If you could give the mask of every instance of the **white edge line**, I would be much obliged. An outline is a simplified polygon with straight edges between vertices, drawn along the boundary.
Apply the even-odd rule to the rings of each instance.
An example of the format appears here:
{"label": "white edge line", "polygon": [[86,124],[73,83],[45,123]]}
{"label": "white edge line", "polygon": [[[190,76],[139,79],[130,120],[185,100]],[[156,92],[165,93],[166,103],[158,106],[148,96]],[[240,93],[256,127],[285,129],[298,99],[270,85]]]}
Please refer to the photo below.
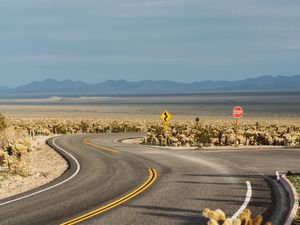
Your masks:
{"label": "white edge line", "polygon": [[279,171],[276,171],[277,182],[278,181],[280,180],[280,176]]}
{"label": "white edge line", "polygon": [[279,181],[281,177],[280,174],[283,173],[287,173],[287,171],[276,171],[277,182],[278,181]]}
{"label": "white edge line", "polygon": [[28,195],[23,196],[19,198],[14,199],[0,204],[0,206],[6,205],[11,203],[25,199],[33,196],[47,191],[57,187],[71,180],[72,179],[79,173],[80,169],[80,165],[78,161],[73,155],[56,145],[55,142],[58,139],[56,138],[52,140],[53,145],[58,149],[61,151],[62,151],[71,157],[75,162],[77,166],[77,168],[74,174],[65,180],[61,182],[49,187],[39,191],[32,193]]}
{"label": "white edge line", "polygon": [[246,181],[247,187],[247,191],[244,203],[243,204],[240,208],[231,218],[233,220],[235,219],[245,210],[249,203],[251,199],[252,195],[252,189],[250,181]]}

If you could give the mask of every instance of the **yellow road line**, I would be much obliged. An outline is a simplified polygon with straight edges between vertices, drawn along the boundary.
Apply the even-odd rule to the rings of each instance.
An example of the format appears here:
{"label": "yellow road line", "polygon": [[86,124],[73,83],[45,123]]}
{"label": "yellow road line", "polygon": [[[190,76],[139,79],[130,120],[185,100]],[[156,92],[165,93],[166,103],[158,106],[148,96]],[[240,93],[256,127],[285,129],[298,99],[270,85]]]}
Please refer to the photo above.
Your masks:
{"label": "yellow road line", "polygon": [[128,201],[136,196],[140,194],[150,187],[155,181],[157,178],[157,173],[155,169],[149,169],[149,177],[147,181],[145,183],[135,190],[121,198],[115,201],[110,203],[107,205],[95,210],[81,216],[73,219],[64,223],[63,223],[59,225],[70,225],[77,224],[84,221],[101,214],[124,203]]}
{"label": "yellow road line", "polygon": [[85,140],[84,138],[84,143],[90,146],[103,150],[119,154],[120,152],[116,150],[102,146],[95,144],[89,141],[87,137]]}

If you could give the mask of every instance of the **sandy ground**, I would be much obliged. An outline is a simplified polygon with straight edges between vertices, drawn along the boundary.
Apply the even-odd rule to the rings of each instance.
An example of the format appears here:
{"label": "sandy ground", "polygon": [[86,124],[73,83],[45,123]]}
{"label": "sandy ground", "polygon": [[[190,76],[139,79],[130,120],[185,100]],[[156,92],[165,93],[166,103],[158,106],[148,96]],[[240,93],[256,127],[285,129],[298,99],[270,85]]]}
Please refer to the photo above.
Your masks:
{"label": "sandy ground", "polygon": [[70,98],[58,97],[35,99],[0,99],[0,105],[1,111],[7,118],[14,119],[42,119],[46,118],[51,119],[98,119],[110,121],[114,120],[121,121],[134,121],[161,122],[160,115],[166,110],[173,116],[170,122],[172,123],[189,121],[194,122],[196,117],[199,117],[201,123],[214,123],[233,122],[232,111],[234,106],[241,105],[244,109],[244,115],[240,122],[243,123],[256,122],[291,125],[300,125],[300,94],[286,93],[222,93],[217,94],[211,93],[209,94],[190,95],[158,96],[134,96],[96,97],[88,97]]}
{"label": "sandy ground", "polygon": [[36,137],[32,144],[33,147],[31,152],[27,155],[24,161],[27,166],[25,168],[26,172],[30,175],[24,177],[17,175],[7,175],[4,179],[0,181],[0,200],[32,189],[45,184],[55,179],[65,172],[68,167],[68,165],[64,158],[60,156],[57,152],[50,148],[45,142],[49,137]]}

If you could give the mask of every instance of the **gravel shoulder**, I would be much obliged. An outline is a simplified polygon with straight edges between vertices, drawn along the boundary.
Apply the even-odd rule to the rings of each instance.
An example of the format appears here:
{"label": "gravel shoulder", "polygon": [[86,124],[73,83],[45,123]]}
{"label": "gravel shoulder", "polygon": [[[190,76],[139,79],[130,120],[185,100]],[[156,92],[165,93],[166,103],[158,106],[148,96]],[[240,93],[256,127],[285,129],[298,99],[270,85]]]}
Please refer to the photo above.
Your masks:
{"label": "gravel shoulder", "polygon": [[[300,174],[295,174],[297,175],[292,175],[288,176],[288,178],[292,183],[296,189],[296,190],[298,194],[299,197],[300,195]],[[299,207],[297,215],[293,224],[294,225],[299,225],[300,223],[300,207]]]}
{"label": "gravel shoulder", "polygon": [[[54,150],[47,145],[46,140],[50,137],[36,137],[32,142],[32,151],[23,159],[24,169],[26,172],[27,176],[14,175],[8,174],[3,174],[0,183],[0,199],[8,198],[8,197],[28,191],[35,188],[43,185],[57,178],[63,174],[67,169],[68,165],[65,159],[59,154]],[[0,173],[4,173],[3,171]]]}

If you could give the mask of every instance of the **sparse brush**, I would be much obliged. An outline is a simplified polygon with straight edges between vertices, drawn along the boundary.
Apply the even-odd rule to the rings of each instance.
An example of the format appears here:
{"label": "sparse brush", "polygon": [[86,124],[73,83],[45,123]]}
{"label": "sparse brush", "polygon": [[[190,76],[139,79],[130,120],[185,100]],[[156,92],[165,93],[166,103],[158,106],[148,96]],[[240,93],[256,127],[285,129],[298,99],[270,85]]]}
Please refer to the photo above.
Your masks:
{"label": "sparse brush", "polygon": [[239,216],[240,221],[241,219],[242,225],[250,225],[251,221],[251,211],[249,209],[245,209]]}
{"label": "sparse brush", "polygon": [[6,128],[8,127],[8,123],[6,119],[2,113],[0,113],[0,131],[2,131]]}
{"label": "sparse brush", "polygon": [[263,217],[260,215],[258,215],[253,221],[252,225],[261,225],[263,221]]}
{"label": "sparse brush", "polygon": [[210,219],[207,224],[210,225],[219,225],[219,224],[216,220],[212,219]]}
{"label": "sparse brush", "polygon": [[[231,218],[226,218],[225,213],[221,210],[219,209],[215,210],[211,210],[207,208],[202,211],[202,215],[209,220],[207,224],[210,225],[262,225],[263,219],[264,218],[260,215],[256,216],[255,219],[251,219],[251,212],[249,209],[245,209],[242,213],[241,212],[237,219],[232,220]],[[264,225],[272,225],[272,222],[268,222]]]}
{"label": "sparse brush", "polygon": [[226,219],[223,223],[222,225],[233,225],[233,223],[231,219]]}
{"label": "sparse brush", "polygon": [[242,223],[240,219],[238,218],[233,221],[233,225],[241,225]]}
{"label": "sparse brush", "polygon": [[219,222],[219,217],[218,213],[214,211],[210,211],[208,217],[211,219],[213,219]]}
{"label": "sparse brush", "polygon": [[[69,134],[84,133],[101,133],[124,132],[147,132],[147,138],[144,143],[150,145],[161,145],[184,146],[196,147],[215,146],[233,146],[235,139],[234,130],[230,121],[217,123],[212,121],[208,123],[201,121],[197,125],[192,121],[173,122],[167,131],[170,142],[165,141],[165,131],[161,122],[148,121],[122,120],[80,119],[12,119],[8,121],[2,119],[0,114],[0,132],[3,123],[4,128],[6,124],[10,124],[17,130],[27,130],[28,134],[33,135]],[[260,121],[258,126],[255,122],[245,122],[240,125],[240,131],[238,137],[239,145],[275,145],[290,146],[300,144],[300,125],[295,125],[278,123],[274,124],[270,124]]]}
{"label": "sparse brush", "polygon": [[205,208],[202,212],[202,214],[205,218],[209,218],[209,214],[211,210],[209,208]]}
{"label": "sparse brush", "polygon": [[15,128],[11,127],[6,127],[6,128],[0,131],[0,166],[6,166],[8,170],[8,172],[14,174],[18,174],[22,176],[26,176],[26,170],[25,172],[24,167],[22,164],[22,159],[31,149],[31,144],[28,138],[27,132],[24,132],[20,130],[16,130]]}
{"label": "sparse brush", "polygon": [[225,222],[226,218],[226,216],[224,212],[220,209],[218,209],[214,211],[218,214],[218,222]]}
{"label": "sparse brush", "polygon": [[0,149],[0,166],[3,166],[4,162],[5,164],[5,159],[6,155],[3,149]]}

